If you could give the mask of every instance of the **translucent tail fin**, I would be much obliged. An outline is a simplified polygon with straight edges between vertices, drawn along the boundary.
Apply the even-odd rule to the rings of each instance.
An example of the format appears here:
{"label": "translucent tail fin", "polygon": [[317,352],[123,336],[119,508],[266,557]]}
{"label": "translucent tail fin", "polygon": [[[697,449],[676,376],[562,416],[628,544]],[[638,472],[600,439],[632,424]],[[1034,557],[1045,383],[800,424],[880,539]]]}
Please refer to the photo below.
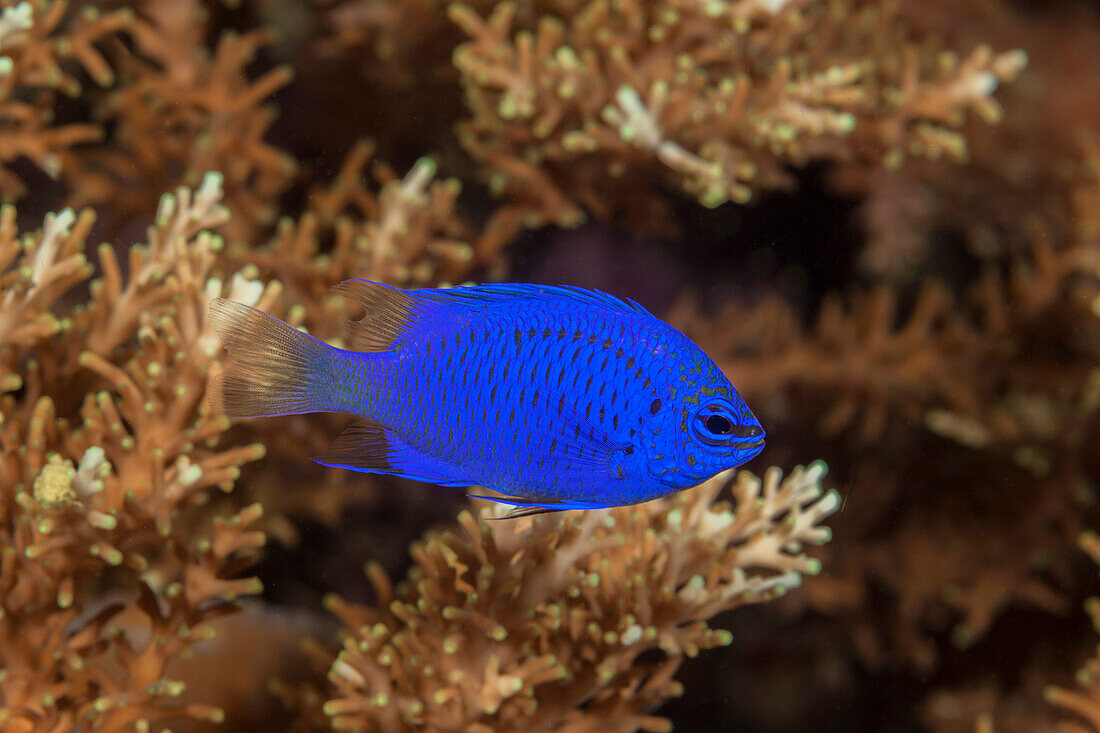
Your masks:
{"label": "translucent tail fin", "polygon": [[209,316],[225,347],[234,359],[229,368],[215,379],[208,389],[207,397],[213,411],[232,416],[267,416],[326,411],[331,409],[332,395],[323,394],[321,377],[328,373],[339,354],[338,350],[258,310],[231,300],[216,297],[209,306]]}

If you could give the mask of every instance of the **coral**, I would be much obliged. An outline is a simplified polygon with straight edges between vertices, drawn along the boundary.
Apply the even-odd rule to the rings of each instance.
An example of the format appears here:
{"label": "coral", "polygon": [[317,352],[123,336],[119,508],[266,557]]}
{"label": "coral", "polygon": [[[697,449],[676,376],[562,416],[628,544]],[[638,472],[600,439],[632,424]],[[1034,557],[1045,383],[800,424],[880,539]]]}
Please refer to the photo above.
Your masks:
{"label": "coral", "polygon": [[110,247],[99,250],[104,279],[92,284],[90,301],[53,314],[62,293],[90,274],[81,252],[94,215],[67,210],[47,218],[41,230],[18,237],[10,206],[3,211],[5,323],[0,340],[7,378],[0,402],[0,573],[0,714],[6,731],[37,731],[73,729],[117,730],[177,716],[217,721],[221,712],[207,704],[177,702],[182,686],[165,675],[166,665],[208,635],[207,621],[232,610],[235,598],[260,591],[256,579],[233,577],[252,562],[265,537],[251,528],[263,511],[255,504],[221,520],[191,514],[212,488],[230,490],[242,464],[263,455],[262,445],[218,445],[229,421],[203,410],[201,401],[215,353],[204,305],[224,288],[208,274],[219,239],[205,230],[224,220],[218,176],[209,176],[194,196],[187,188],[163,199],[145,249],[133,248],[128,278],[122,279]]}
{"label": "coral", "polygon": [[[705,621],[720,611],[769,600],[800,584],[801,573],[817,574],[821,563],[802,553],[803,543],[822,544],[831,533],[817,524],[840,506],[835,491],[822,496],[823,463],[793,471],[786,479],[774,468],[761,480],[744,471],[731,488],[736,505],[715,501],[732,476],[719,475],[693,492],[633,507],[505,521],[495,506],[459,516],[460,532],[431,533],[411,549],[416,565],[396,591],[378,566],[367,567],[381,608],[358,607],[333,598],[329,606],[343,621],[348,635],[329,675],[338,695],[323,706],[338,730],[410,729],[531,730],[671,730],[668,721],[649,713],[656,704],[679,693],[680,685],[671,678],[685,658],[731,641],[728,631],[710,629]],[[642,662],[643,655],[660,651],[660,660]]]}
{"label": "coral", "polygon": [[[1046,699],[1051,703],[1087,721],[1087,725],[1075,722],[1065,722],[1059,728],[1066,733],[1093,733],[1100,730],[1100,655],[1094,655],[1077,673],[1077,681],[1080,689],[1075,691],[1056,686],[1049,686],[1044,692]],[[1100,537],[1091,531],[1082,534],[1079,539],[1081,548],[1088,554],[1094,563],[1100,565]],[[1089,598],[1085,605],[1094,629],[1100,633],[1100,598]]]}
{"label": "coral", "polygon": [[[595,0],[560,16],[546,11],[529,27],[516,30],[517,4],[499,3],[486,19],[465,5],[451,5],[448,12],[471,38],[454,52],[471,115],[458,132],[470,154],[493,169],[493,189],[535,204],[539,220],[569,225],[581,216],[581,205],[605,220],[629,202],[621,194],[652,204],[644,182],[653,176],[672,179],[707,206],[748,201],[753,192],[791,184],[784,167],[824,158],[851,165],[896,167],[908,156],[966,161],[966,140],[957,130],[968,111],[995,123],[1002,112],[990,95],[1000,82],[1013,80],[1027,60],[1021,51],[994,54],[986,45],[961,54],[944,51],[934,58],[923,39],[913,37],[887,4],[843,2],[610,2]],[[618,179],[643,185],[615,185],[619,198],[606,195]]]}
{"label": "coral", "polygon": [[[813,328],[805,332],[792,312],[778,300],[767,301],[748,314],[734,304],[708,321],[686,301],[671,318],[716,357],[768,424],[779,430],[814,415],[822,438],[836,446],[833,460],[859,468],[850,491],[879,498],[861,503],[837,530],[851,529],[853,556],[835,559],[833,583],[843,576],[851,594],[870,577],[897,592],[901,623],[888,633],[912,660],[925,667],[934,664],[931,647],[918,639],[932,609],[944,606],[961,612],[953,634],[963,646],[984,634],[995,614],[1015,599],[1057,611],[1065,603],[1048,579],[1063,575],[1098,474],[1087,450],[1097,425],[1100,324],[1093,306],[1100,294],[1100,250],[1088,243],[1055,253],[1038,237],[1028,260],[1016,260],[1008,277],[990,271],[972,290],[968,312],[956,308],[943,287],[928,284],[899,326],[896,295],[883,288],[855,298],[847,310],[834,298],[824,304]],[[909,503],[894,478],[910,472],[936,483],[953,474],[967,476],[968,492],[953,497],[925,488]],[[892,526],[886,542],[875,541],[885,520]],[[926,451],[936,451],[936,466],[927,466]],[[998,539],[990,544],[979,527]],[[897,502],[910,507],[899,517]],[[960,564],[959,557],[982,560]]]}
{"label": "coral", "polygon": [[225,230],[228,239],[249,236],[275,219],[277,198],[289,185],[297,167],[292,157],[263,140],[276,116],[267,99],[293,77],[289,67],[275,67],[252,81],[244,71],[268,40],[268,32],[224,33],[209,54],[195,54],[208,32],[203,5],[196,0],[142,3],[130,29],[134,49],[116,43],[114,64],[119,82],[94,108],[95,119],[113,130],[106,145],[83,154],[74,173],[73,206],[98,205],[110,201],[114,216],[127,220],[150,209],[150,192],[166,190],[179,183],[195,187],[207,170],[222,173],[226,201],[235,214]]}
{"label": "coral", "polygon": [[[202,0],[0,0],[0,199],[0,259],[0,713],[3,730],[203,730],[224,717],[223,730],[609,728],[804,729],[800,716],[829,711],[819,730],[1036,731],[1072,714],[1085,730],[1096,721],[1095,658],[1073,686],[1073,666],[1096,646],[1082,607],[1094,579],[1077,546],[1095,550],[1100,478],[1100,199],[1098,16],[1087,4],[959,0],[360,0],[213,2]],[[836,538],[807,558],[798,543],[826,537],[818,522],[838,499],[814,497],[820,469],[719,478],[690,493],[631,509],[505,520],[448,489],[322,468],[313,463],[347,420],[333,415],[230,422],[207,411],[202,394],[224,356],[206,321],[206,302],[220,294],[255,305],[336,345],[354,308],[329,289],[350,276],[415,287],[475,281],[558,280],[563,271],[636,299],[689,334],[720,362],[768,431],[767,465],[788,466],[822,455],[842,498],[829,524]]]}
{"label": "coral", "polygon": [[3,4],[0,10],[0,179],[0,195],[8,201],[26,192],[22,179],[10,166],[22,156],[52,177],[61,176],[64,158],[78,145],[99,141],[102,133],[98,126],[84,122],[53,124],[59,94],[74,98],[82,94],[82,83],[68,68],[75,63],[102,87],[114,82],[114,73],[96,45],[125,31],[131,24],[132,14],[121,10],[103,14],[91,6],[67,23],[68,3],[37,0]]}

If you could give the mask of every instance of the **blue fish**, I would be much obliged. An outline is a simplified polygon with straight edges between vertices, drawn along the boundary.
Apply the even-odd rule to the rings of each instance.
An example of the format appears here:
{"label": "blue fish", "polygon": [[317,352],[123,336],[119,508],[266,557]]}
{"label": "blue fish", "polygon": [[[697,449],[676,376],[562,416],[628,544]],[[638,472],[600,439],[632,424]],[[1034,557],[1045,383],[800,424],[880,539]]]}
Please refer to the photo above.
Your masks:
{"label": "blue fish", "polygon": [[512,515],[636,504],[694,486],[721,471],[744,463],[764,449],[764,431],[739,394],[711,359],[689,339],[635,302],[576,287],[515,284],[408,290],[363,280],[348,280],[334,289],[364,306],[365,316],[348,323],[350,350],[337,349],[245,304],[218,298],[210,306],[211,320],[235,362],[212,384],[208,398],[213,409],[232,416],[268,416],[320,412],[347,412],[360,418],[338,438],[329,454],[315,458],[319,463],[369,473],[390,474],[447,486],[482,486],[502,495],[485,497],[515,506]]}

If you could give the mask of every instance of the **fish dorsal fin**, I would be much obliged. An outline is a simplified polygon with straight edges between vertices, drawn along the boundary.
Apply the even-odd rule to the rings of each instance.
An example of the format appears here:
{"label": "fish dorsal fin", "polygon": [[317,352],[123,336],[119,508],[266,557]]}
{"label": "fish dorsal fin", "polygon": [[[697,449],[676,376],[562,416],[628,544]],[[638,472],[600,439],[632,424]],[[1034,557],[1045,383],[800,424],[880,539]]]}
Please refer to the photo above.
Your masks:
{"label": "fish dorsal fin", "polygon": [[635,301],[595,290],[590,290],[576,286],[517,283],[484,285],[412,291],[418,297],[433,301],[448,299],[456,304],[463,303],[473,307],[515,306],[519,303],[545,302],[575,305],[580,304],[626,314],[653,317],[647,310]]}
{"label": "fish dorsal fin", "polygon": [[365,352],[382,352],[391,350],[409,325],[413,315],[413,303],[409,292],[380,283],[364,280],[347,280],[336,285],[333,290],[364,306],[365,314],[361,319],[347,321],[349,346],[351,350]]}
{"label": "fish dorsal fin", "polygon": [[366,280],[347,280],[335,286],[333,290],[355,301],[366,310],[363,318],[348,321],[349,348],[356,351],[379,352],[393,350],[422,317],[455,318],[461,325],[477,312],[500,308],[512,309],[536,304],[565,307],[587,306],[633,316],[654,317],[636,302],[593,290],[572,286],[554,286],[530,284],[506,284],[427,289],[405,290]]}

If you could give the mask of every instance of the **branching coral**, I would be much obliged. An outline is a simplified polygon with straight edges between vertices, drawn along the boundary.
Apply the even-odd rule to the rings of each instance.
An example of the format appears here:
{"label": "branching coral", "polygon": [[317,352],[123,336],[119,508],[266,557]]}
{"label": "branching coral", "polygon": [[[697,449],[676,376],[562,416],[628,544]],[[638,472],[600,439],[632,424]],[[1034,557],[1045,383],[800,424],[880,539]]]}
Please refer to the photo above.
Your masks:
{"label": "branching coral", "polygon": [[106,86],[114,81],[114,72],[95,45],[126,30],[132,22],[132,13],[122,10],[101,14],[93,5],[69,21],[67,1],[26,0],[16,3],[3,3],[0,12],[0,193],[7,201],[25,192],[23,181],[9,168],[18,158],[25,157],[55,179],[61,174],[63,157],[76,145],[99,141],[101,129],[93,124],[77,122],[53,125],[58,93],[74,98],[80,95],[83,86],[70,67],[75,65],[85,71],[100,85]]}
{"label": "branching coral", "polygon": [[[1066,733],[1094,733],[1100,730],[1100,656],[1093,656],[1078,673],[1077,680],[1082,689],[1075,691],[1054,686],[1048,687],[1044,693],[1049,702],[1079,716],[1087,721],[1087,725],[1065,722],[1060,728]],[[1081,548],[1088,554],[1094,563],[1100,565],[1100,538],[1092,531],[1081,534],[1079,539]],[[1086,609],[1091,619],[1095,630],[1100,631],[1100,598],[1090,598],[1086,603]]]}
{"label": "branching coral", "polygon": [[[731,636],[708,625],[716,612],[771,598],[823,562],[830,571],[781,603],[737,613],[800,626],[785,640],[801,670],[843,665],[836,687],[881,684],[889,714],[871,724],[856,716],[843,727],[904,728],[917,709],[935,730],[1032,730],[1054,714],[1040,694],[1096,723],[1091,665],[1074,692],[1057,672],[1085,637],[1057,637],[1084,592],[1075,539],[1098,519],[1100,409],[1100,239],[1096,113],[1095,17],[1084,8],[1053,17],[995,0],[515,0],[327,0],[322,3],[247,3],[0,0],[0,196],[25,202],[0,212],[0,728],[19,731],[148,730],[223,717],[217,706],[273,707],[257,646],[277,659],[305,633],[323,633],[320,594],[343,626],[342,652],[311,646],[321,666],[271,688],[305,712],[281,729],[667,729],[680,661]],[[329,295],[332,284],[356,276],[412,287],[505,279],[510,265],[570,234],[516,236],[525,228],[592,217],[615,236],[689,228],[703,236],[652,243],[672,253],[686,242],[695,254],[676,264],[701,283],[750,284],[739,253],[712,259],[715,243],[769,238],[750,225],[798,177],[856,197],[867,230],[822,237],[815,216],[796,226],[797,246],[753,242],[784,265],[812,272],[812,293],[835,292],[806,316],[775,297],[770,278],[751,281],[749,301],[711,314],[685,300],[671,318],[719,360],[765,425],[773,465],[824,454],[846,490],[834,541],[810,560],[799,545],[827,537],[819,523],[838,499],[819,496],[820,467],[734,482],[735,507],[717,499],[728,475],[684,495],[636,508],[501,521],[486,507],[415,544],[408,580],[393,587],[407,539],[452,516],[445,500],[417,503],[420,489],[309,464],[337,432],[341,417],[229,422],[206,411],[201,396],[222,355],[205,319],[208,299],[228,294],[338,345],[351,305]],[[781,665],[755,676],[752,665],[704,704],[719,707],[758,678],[783,682]],[[276,580],[251,614],[218,619],[260,588],[251,571]],[[653,292],[611,276],[607,287],[646,302]],[[283,540],[260,566],[250,570],[266,535]],[[238,684],[214,696],[217,664]],[[277,605],[296,605],[306,618],[286,624]],[[538,252],[515,277],[536,281]],[[355,581],[366,558],[374,594]],[[205,642],[218,627],[239,645]],[[922,284],[934,270],[951,285]]]}
{"label": "branching coral", "polygon": [[1013,80],[1026,61],[1021,51],[995,54],[985,46],[960,55],[944,51],[934,58],[922,39],[912,37],[886,4],[843,2],[610,2],[595,0],[569,12],[552,3],[528,26],[517,29],[517,4],[501,2],[486,19],[469,6],[451,5],[449,13],[471,38],[454,52],[471,115],[459,130],[466,149],[492,169],[494,189],[537,205],[539,220],[567,224],[577,220],[582,205],[606,220],[638,195],[650,206],[649,178],[664,171],[707,206],[748,200],[753,191],[787,185],[791,179],[783,167],[818,159],[895,167],[907,156],[966,160],[966,140],[957,130],[968,111],[992,123],[1000,118],[1000,108],[990,95],[1001,81]]}
{"label": "branching coral", "polygon": [[[669,730],[669,722],[649,713],[656,704],[679,693],[680,686],[671,678],[684,658],[730,642],[729,632],[709,629],[706,620],[721,611],[774,598],[800,583],[801,573],[817,574],[821,564],[802,553],[803,543],[822,544],[831,534],[818,523],[840,506],[835,491],[822,496],[823,463],[782,476],[778,469],[769,470],[763,481],[744,471],[732,486],[736,505],[715,501],[731,477],[725,473],[692,492],[634,507],[498,522],[495,508],[485,508],[478,520],[468,511],[460,516],[461,532],[431,533],[411,550],[416,566],[395,591],[378,567],[367,568],[382,609],[359,607],[334,599],[331,604],[350,634],[329,675],[338,696],[324,705],[337,729],[598,730]],[[660,652],[660,660],[642,661],[653,652]]]}
{"label": "branching coral", "polygon": [[[262,456],[261,445],[219,446],[229,421],[209,414],[200,404],[217,346],[205,321],[205,304],[224,289],[208,276],[219,241],[204,229],[225,219],[218,176],[210,176],[194,196],[187,188],[164,198],[146,249],[132,249],[129,277],[123,280],[109,247],[99,250],[104,279],[92,287],[92,300],[62,315],[50,312],[64,290],[89,273],[80,252],[93,217],[67,211],[48,217],[44,229],[17,239],[10,210],[4,216],[6,298],[2,339],[8,393],[0,398],[0,663],[0,714],[6,730],[118,730],[176,716],[218,720],[220,713],[209,705],[176,703],[182,686],[164,676],[167,663],[207,636],[206,622],[233,609],[232,600],[259,590],[256,580],[233,578],[253,561],[265,537],[251,528],[263,510],[253,505],[212,524],[187,510],[204,503],[212,487],[230,490],[242,464]],[[75,400],[83,383],[89,387],[82,400]]]}
{"label": "branching coral", "polygon": [[114,129],[108,145],[82,155],[79,172],[73,176],[75,205],[111,203],[117,216],[127,218],[144,213],[150,206],[150,192],[166,190],[179,183],[196,187],[205,171],[221,171],[227,203],[235,213],[226,231],[229,238],[251,235],[274,220],[276,198],[289,184],[296,167],[293,158],[263,140],[276,116],[267,99],[292,78],[289,68],[277,67],[253,80],[244,72],[268,38],[266,31],[223,35],[209,54],[195,54],[207,33],[204,8],[198,0],[142,3],[131,29],[134,50],[117,43],[114,47],[119,84],[96,106],[95,118]]}

